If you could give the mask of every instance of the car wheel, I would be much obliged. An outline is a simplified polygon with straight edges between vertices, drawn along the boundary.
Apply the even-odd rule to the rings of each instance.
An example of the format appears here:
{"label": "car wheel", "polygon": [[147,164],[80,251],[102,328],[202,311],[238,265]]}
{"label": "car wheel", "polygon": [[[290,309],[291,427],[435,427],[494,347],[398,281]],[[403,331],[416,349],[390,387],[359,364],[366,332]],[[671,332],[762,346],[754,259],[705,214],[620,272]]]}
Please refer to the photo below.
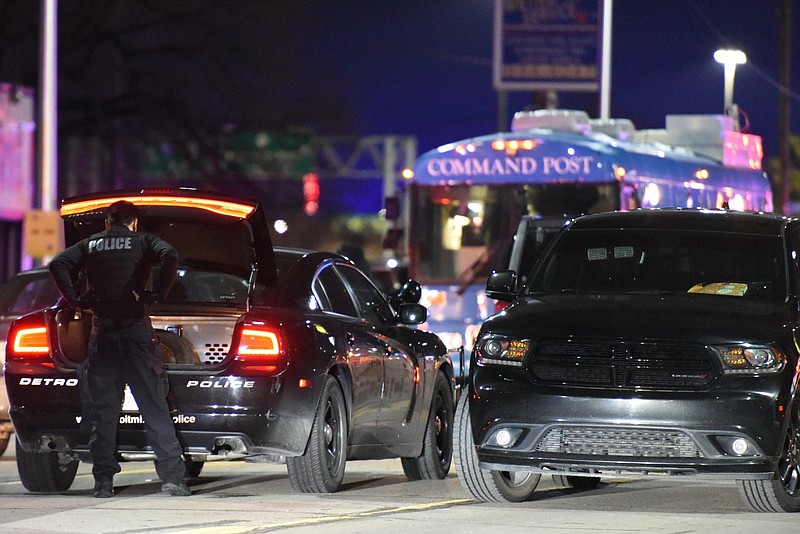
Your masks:
{"label": "car wheel", "polygon": [[50,452],[25,451],[17,440],[16,449],[16,459],[19,476],[24,487],[33,492],[53,492],[64,491],[70,488],[75,478],[79,461],[64,453]]}
{"label": "car wheel", "polygon": [[564,486],[577,489],[586,490],[595,489],[600,485],[601,477],[587,476],[561,475],[553,475],[552,478],[555,484],[560,486]]}
{"label": "car wheel", "polygon": [[752,510],[762,512],[800,512],[800,426],[795,415],[788,425],[784,446],[776,471],[774,480],[738,480],[742,497],[745,502]]}
{"label": "car wheel", "polygon": [[511,472],[483,470],[479,467],[468,410],[468,391],[460,397],[455,414],[454,437],[455,446],[454,453],[455,463],[461,485],[471,498],[481,501],[510,502],[521,502],[529,500],[532,496],[540,480],[540,475],[530,472],[519,471]]}
{"label": "car wheel", "polygon": [[341,485],[345,471],[347,436],[347,424],[344,397],[338,381],[331,376],[326,376],[321,398],[312,427],[310,438],[305,453],[298,457],[287,457],[287,468],[291,484],[295,490],[305,493],[329,493],[337,491]]}
{"label": "car wheel", "polygon": [[202,471],[205,462],[201,461],[195,461],[188,458],[185,462],[185,478],[190,479],[199,477]]}
{"label": "car wheel", "polygon": [[451,466],[453,445],[452,432],[454,413],[454,406],[453,393],[444,374],[438,373],[435,382],[430,412],[423,440],[423,451],[419,457],[407,457],[401,458],[402,467],[407,478],[412,481],[442,479],[446,477]]}

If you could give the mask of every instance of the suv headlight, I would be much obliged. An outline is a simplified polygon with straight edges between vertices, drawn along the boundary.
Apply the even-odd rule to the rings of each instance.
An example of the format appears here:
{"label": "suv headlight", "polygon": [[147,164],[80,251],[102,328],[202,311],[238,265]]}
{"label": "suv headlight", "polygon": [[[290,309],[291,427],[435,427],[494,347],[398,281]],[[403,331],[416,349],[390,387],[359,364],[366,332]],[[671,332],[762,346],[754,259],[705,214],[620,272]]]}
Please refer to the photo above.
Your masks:
{"label": "suv headlight", "polygon": [[498,365],[521,366],[529,348],[529,341],[498,335],[488,334],[479,339],[476,344],[476,360],[479,365]]}
{"label": "suv headlight", "polygon": [[782,370],[785,364],[785,355],[777,348],[770,345],[752,345],[745,344],[741,345],[712,347],[720,357],[726,374],[745,374],[776,373]]}

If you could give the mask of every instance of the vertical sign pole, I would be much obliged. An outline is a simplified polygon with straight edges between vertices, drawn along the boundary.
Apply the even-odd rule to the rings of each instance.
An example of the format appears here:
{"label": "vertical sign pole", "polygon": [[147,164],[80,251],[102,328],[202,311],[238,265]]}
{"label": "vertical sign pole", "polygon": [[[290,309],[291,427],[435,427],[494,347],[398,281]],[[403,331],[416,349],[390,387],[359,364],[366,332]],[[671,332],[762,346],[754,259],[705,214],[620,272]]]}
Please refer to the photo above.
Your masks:
{"label": "vertical sign pole", "polygon": [[40,168],[40,188],[39,205],[42,210],[54,210],[58,208],[57,165],[57,100],[56,96],[57,64],[57,0],[41,0],[41,36],[39,100],[39,110],[40,140],[38,144]]}
{"label": "vertical sign pole", "polygon": [[601,80],[600,87],[600,119],[610,119],[610,90],[611,56],[612,24],[613,0],[603,0],[602,38]]}

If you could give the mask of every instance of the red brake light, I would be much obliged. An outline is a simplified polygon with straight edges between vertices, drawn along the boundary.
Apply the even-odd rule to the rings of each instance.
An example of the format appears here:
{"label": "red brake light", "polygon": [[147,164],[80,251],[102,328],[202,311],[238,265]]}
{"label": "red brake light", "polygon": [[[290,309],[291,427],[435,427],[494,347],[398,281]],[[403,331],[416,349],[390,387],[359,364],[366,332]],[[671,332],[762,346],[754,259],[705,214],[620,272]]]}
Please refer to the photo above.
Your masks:
{"label": "red brake light", "polygon": [[263,325],[246,325],[240,329],[237,344],[234,348],[237,362],[242,369],[270,374],[276,374],[282,371],[286,366],[286,358],[281,345],[280,332],[276,329]]}
{"label": "red brake light", "polygon": [[8,339],[7,352],[8,358],[22,359],[39,356],[45,356],[50,354],[49,338],[47,328],[39,324],[28,322],[22,322],[13,324],[9,332]]}

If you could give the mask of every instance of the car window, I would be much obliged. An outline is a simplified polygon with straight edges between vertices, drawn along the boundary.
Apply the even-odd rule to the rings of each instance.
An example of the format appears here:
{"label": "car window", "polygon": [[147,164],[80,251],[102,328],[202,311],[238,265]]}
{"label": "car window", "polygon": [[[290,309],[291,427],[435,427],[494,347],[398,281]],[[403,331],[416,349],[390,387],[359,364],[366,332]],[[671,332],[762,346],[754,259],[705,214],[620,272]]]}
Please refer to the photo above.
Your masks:
{"label": "car window", "polygon": [[731,296],[765,300],[784,301],[787,295],[785,257],[783,243],[780,237],[714,232],[663,230],[578,230],[565,233],[536,272],[529,286],[530,292],[593,292],[616,293],[657,292]]}
{"label": "car window", "polygon": [[248,280],[240,276],[209,270],[178,268],[174,283],[167,297],[165,302],[184,303],[245,305],[249,284]]}
{"label": "car window", "polygon": [[40,275],[19,275],[11,279],[0,292],[0,315],[21,315],[28,312],[54,305],[60,297],[60,293],[51,278],[48,272],[44,272]]}
{"label": "car window", "polygon": [[339,270],[353,291],[360,309],[362,317],[367,320],[377,324],[381,324],[389,322],[393,316],[388,304],[381,294],[375,287],[362,273],[355,269],[347,266],[338,266]]}
{"label": "car window", "polygon": [[358,313],[356,308],[345,285],[332,266],[329,266],[322,269],[318,274],[313,285],[314,291],[323,310],[337,313],[353,317],[358,317]]}

